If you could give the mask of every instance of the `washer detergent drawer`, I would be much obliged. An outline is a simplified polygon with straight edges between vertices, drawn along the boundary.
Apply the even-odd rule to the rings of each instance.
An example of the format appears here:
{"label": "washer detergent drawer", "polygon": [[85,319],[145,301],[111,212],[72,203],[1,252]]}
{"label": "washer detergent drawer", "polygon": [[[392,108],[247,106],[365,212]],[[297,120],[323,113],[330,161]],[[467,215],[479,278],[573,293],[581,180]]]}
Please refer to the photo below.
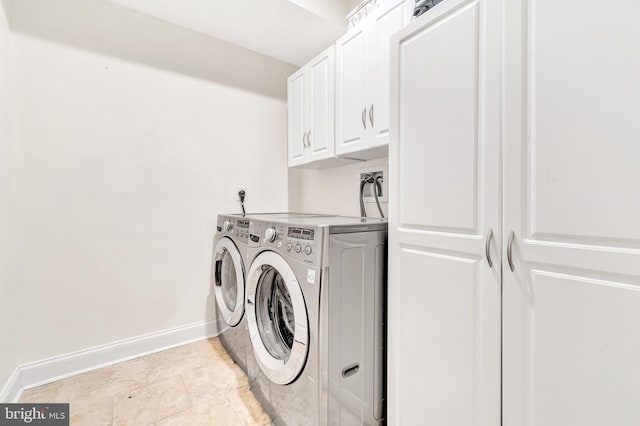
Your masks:
{"label": "washer detergent drawer", "polygon": [[386,232],[362,232],[364,233],[331,234],[330,241],[329,281],[325,291],[326,334],[323,338],[327,345],[324,355],[328,358],[327,374],[323,376],[323,389],[326,393],[326,424],[357,425],[376,425],[383,420],[385,409],[385,374],[384,303],[386,244]]}

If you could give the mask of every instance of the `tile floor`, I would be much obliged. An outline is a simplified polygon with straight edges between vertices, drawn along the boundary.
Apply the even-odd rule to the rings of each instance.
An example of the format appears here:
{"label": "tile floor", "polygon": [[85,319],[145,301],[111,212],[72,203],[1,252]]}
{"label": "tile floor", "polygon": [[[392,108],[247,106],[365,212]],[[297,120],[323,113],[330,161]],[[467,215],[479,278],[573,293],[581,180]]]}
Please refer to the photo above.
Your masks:
{"label": "tile floor", "polygon": [[133,425],[178,426],[209,425],[271,425],[270,420],[249,389],[246,375],[230,358],[216,337],[138,358],[27,390],[23,394],[20,402],[70,403],[70,422],[71,426],[90,425]]}

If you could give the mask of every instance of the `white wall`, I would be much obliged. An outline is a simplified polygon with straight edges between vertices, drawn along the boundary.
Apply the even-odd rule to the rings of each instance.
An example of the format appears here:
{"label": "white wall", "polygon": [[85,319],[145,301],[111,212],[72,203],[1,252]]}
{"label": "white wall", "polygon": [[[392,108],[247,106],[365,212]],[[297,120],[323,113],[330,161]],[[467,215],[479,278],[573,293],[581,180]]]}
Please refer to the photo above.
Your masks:
{"label": "white wall", "polygon": [[217,213],[238,211],[235,195],[237,185],[247,186],[247,208],[256,212],[287,209],[286,126],[286,78],[295,67],[100,0],[18,0],[13,3],[12,26],[13,36],[15,175],[20,219],[16,228],[22,233],[16,250],[21,260],[18,286],[27,302],[16,322],[22,331],[20,364],[156,331],[215,318],[209,284],[211,246]]}
{"label": "white wall", "polygon": [[[359,197],[359,187],[360,171],[381,165],[388,166],[388,157],[331,168],[318,170],[305,170],[291,169],[289,175],[289,204],[292,211],[311,213],[321,213],[354,216],[360,216]],[[369,217],[379,217],[376,203],[364,203]],[[382,207],[385,217],[387,214],[387,203],[382,203]]]}
{"label": "white wall", "polygon": [[364,0],[346,0],[347,2],[347,11],[350,12],[358,6]]}
{"label": "white wall", "polygon": [[16,304],[20,299],[17,293],[12,257],[13,245],[12,225],[11,162],[11,125],[9,68],[10,52],[10,34],[5,6],[0,1],[0,339],[2,340],[0,352],[0,391],[16,367],[17,341],[18,330],[15,328]]}

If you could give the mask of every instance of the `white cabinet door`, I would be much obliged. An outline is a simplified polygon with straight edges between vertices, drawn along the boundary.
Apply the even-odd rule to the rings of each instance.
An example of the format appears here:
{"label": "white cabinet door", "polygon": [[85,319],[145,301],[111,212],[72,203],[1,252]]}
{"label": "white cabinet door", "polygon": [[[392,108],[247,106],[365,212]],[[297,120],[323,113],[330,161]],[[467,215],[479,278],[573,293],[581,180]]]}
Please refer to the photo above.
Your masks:
{"label": "white cabinet door", "polygon": [[305,94],[306,90],[306,75],[304,67],[288,78],[288,166],[294,166],[306,163],[306,145],[307,127]]}
{"label": "white cabinet door", "polygon": [[365,135],[368,127],[366,102],[365,97],[365,64],[366,44],[365,31],[366,23],[360,27],[353,30],[342,37],[336,42],[336,153],[339,155],[363,149],[366,143]]}
{"label": "white cabinet door", "polygon": [[371,19],[370,29],[368,33],[369,43],[366,72],[367,76],[368,111],[367,116],[371,130],[367,146],[388,145],[390,106],[389,102],[390,84],[390,48],[391,36],[404,27],[409,21],[410,17],[405,0],[388,0],[376,13]]}
{"label": "white cabinet door", "polygon": [[500,332],[501,328],[500,251],[501,230],[500,203],[500,89],[500,0],[448,0],[430,14],[412,23],[393,38],[391,45],[391,106],[390,171],[389,276],[388,416],[390,425],[500,426]]}
{"label": "white cabinet door", "polygon": [[306,66],[308,77],[308,95],[307,99],[309,108],[309,127],[307,136],[308,148],[308,161],[315,161],[333,157],[335,153],[334,117],[335,112],[334,105],[335,88],[334,83],[334,47],[332,46],[311,61]]}
{"label": "white cabinet door", "polygon": [[503,260],[504,350],[503,424],[507,426],[628,426],[640,424],[640,191],[640,145],[637,140],[640,133],[640,57],[638,53],[640,2],[623,0],[602,1],[556,2],[514,0],[505,2],[505,75],[504,104],[505,222],[503,240],[505,248],[512,230],[513,273],[507,265],[507,249]]}

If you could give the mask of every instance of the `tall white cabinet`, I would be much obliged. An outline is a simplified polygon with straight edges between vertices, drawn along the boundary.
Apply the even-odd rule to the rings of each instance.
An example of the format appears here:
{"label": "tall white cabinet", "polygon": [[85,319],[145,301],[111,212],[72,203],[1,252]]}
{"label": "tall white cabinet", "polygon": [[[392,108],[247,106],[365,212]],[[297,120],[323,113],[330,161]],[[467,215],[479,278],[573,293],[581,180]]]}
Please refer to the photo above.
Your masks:
{"label": "tall white cabinet", "polygon": [[504,91],[504,222],[503,245],[506,249],[511,235],[512,270],[503,260],[503,365],[504,424],[542,426],[623,426],[640,424],[640,142],[640,57],[638,53],[640,2],[626,0],[565,2],[519,1],[505,2]]}
{"label": "tall white cabinet", "polygon": [[640,190],[640,145],[636,140],[640,130],[640,55],[636,54],[640,31],[635,18],[640,15],[640,3],[627,1],[536,2],[523,0],[447,0],[394,36],[391,49],[391,101],[389,267],[389,424],[544,426],[640,425]]}
{"label": "tall white cabinet", "polygon": [[387,155],[388,151],[389,111],[389,55],[390,37],[409,22],[411,14],[406,0],[385,0],[365,22],[352,30],[336,41],[336,154],[351,158],[366,159]]}
{"label": "tall white cabinet", "polygon": [[501,239],[499,142],[500,132],[499,108],[500,32],[499,2],[495,0],[460,1],[448,0],[424,17],[414,22],[393,39],[391,62],[391,138],[389,168],[390,173],[389,274],[389,320],[388,409],[390,425],[500,425],[500,243]]}

